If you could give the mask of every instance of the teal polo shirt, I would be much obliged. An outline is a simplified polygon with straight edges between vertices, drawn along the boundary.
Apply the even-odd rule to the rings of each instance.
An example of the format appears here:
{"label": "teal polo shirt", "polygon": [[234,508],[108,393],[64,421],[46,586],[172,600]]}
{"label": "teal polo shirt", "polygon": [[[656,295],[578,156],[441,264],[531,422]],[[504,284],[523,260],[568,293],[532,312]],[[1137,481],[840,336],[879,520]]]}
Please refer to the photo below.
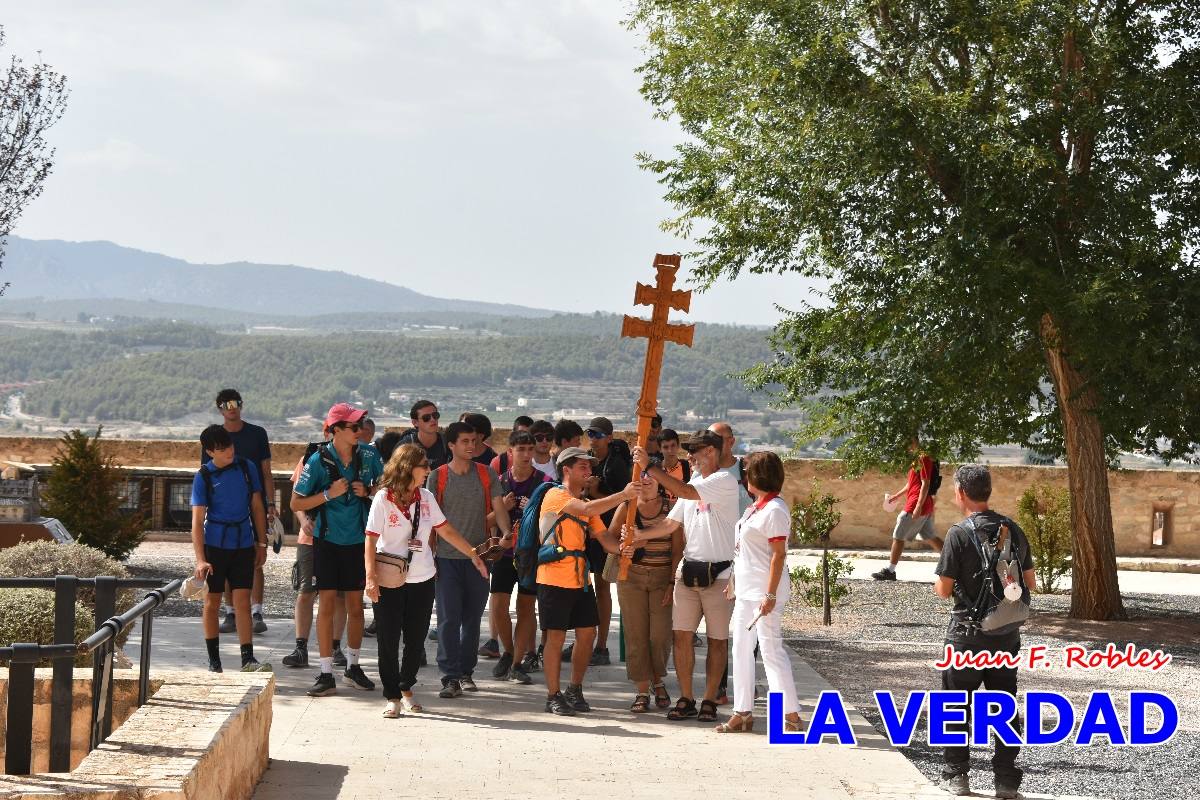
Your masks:
{"label": "teal polo shirt", "polygon": [[[348,481],[360,480],[368,489],[377,483],[383,472],[383,464],[377,450],[370,446],[360,446],[360,466],[357,477],[352,472],[353,457],[350,463],[343,463],[331,443],[328,449],[339,471],[339,476],[330,476],[321,460],[320,452],[314,452],[306,462],[294,489],[295,493],[304,497],[320,494],[331,486],[335,479],[344,478]],[[331,543],[341,545],[352,545],[364,542],[368,504],[349,491],[307,512],[315,519],[317,527],[314,531],[314,537],[320,536]],[[320,531],[320,514],[323,507],[328,527],[322,535]]]}

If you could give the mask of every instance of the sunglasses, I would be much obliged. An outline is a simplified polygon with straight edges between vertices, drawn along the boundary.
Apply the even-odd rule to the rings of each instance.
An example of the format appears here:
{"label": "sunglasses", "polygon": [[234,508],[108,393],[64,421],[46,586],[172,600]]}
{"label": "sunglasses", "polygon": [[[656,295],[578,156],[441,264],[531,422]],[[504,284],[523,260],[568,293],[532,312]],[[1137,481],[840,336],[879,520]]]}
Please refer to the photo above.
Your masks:
{"label": "sunglasses", "polygon": [[440,420],[440,413],[436,411],[429,413],[423,414],[419,416],[420,421],[427,423],[436,420]]}
{"label": "sunglasses", "polygon": [[358,423],[338,423],[333,426],[335,430],[336,429],[340,429],[349,428],[353,432],[357,433],[362,429],[362,425]]}
{"label": "sunglasses", "polygon": [[225,410],[231,410],[243,408],[243,400],[229,400],[222,403],[217,403],[218,409]]}
{"label": "sunglasses", "polygon": [[545,442],[552,441],[553,437],[553,434],[534,434],[533,437],[536,442]]}
{"label": "sunglasses", "polygon": [[600,431],[589,430],[585,433],[587,433],[587,438],[596,440],[606,438],[607,434]]}

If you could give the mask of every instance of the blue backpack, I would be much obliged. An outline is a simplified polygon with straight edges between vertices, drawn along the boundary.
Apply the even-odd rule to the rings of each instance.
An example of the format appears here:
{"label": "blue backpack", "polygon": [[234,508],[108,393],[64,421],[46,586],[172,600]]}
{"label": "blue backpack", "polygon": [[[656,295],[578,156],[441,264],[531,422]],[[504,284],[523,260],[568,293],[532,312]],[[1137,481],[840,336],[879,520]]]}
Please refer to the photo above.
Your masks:
{"label": "blue backpack", "polygon": [[585,530],[589,527],[585,521],[566,513],[560,515],[543,540],[541,532],[541,506],[546,493],[553,488],[561,488],[562,484],[549,482],[538,485],[529,499],[522,513],[515,549],[514,559],[519,585],[528,590],[536,589],[537,566],[570,557],[578,559],[586,566],[586,550],[569,550],[559,544],[561,524],[566,519],[574,520]]}

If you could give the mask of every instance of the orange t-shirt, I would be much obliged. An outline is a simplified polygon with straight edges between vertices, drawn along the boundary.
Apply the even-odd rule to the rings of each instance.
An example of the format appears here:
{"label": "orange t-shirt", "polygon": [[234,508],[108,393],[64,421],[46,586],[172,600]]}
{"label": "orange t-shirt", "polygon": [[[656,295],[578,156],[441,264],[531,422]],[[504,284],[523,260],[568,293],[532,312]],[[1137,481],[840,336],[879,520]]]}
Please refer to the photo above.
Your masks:
{"label": "orange t-shirt", "polygon": [[[567,556],[557,561],[538,565],[536,583],[570,589],[579,589],[585,586],[589,567],[586,557]],[[542,500],[541,511],[542,540],[549,535],[550,527],[560,515],[564,507],[574,498],[563,488],[553,488],[548,490]],[[588,532],[575,520],[564,519],[558,529],[556,542],[568,550],[584,551]],[[605,527],[600,517],[592,516],[587,520],[592,533],[604,532]]]}

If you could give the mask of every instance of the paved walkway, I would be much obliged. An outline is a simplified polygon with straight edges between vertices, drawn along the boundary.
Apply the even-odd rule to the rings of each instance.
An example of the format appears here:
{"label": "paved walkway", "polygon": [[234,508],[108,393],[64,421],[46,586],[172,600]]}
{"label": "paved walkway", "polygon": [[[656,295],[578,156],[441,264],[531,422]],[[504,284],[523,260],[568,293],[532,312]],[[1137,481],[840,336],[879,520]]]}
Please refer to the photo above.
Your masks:
{"label": "paved walkway", "polygon": [[[294,643],[290,619],[270,619],[268,633],[256,638],[256,655],[278,667],[271,740],[272,763],[255,793],[257,800],[440,798],[570,797],[577,798],[766,797],[879,800],[947,797],[856,713],[850,715],[859,746],[769,746],[765,734],[765,707],[754,734],[720,736],[697,722],[669,723],[661,713],[634,715],[626,711],[633,695],[621,665],[589,669],[585,690],[595,712],[570,719],[545,714],[540,672],[532,686],[518,686],[490,678],[492,662],[482,660],[477,675],[480,693],[453,700],[439,700],[436,666],[423,668],[416,692],[427,711],[419,716],[387,721],[380,716],[384,701],[379,690],[367,694],[341,685],[337,696],[314,699],[303,694],[315,676],[312,669],[288,670],[278,664]],[[165,618],[154,621],[154,665],[202,670],[206,662],[198,618]],[[792,660],[805,720],[821,691],[833,688],[793,652]],[[366,639],[363,651],[364,670],[377,679],[374,639]],[[226,666],[238,663],[235,637],[223,636],[222,655]],[[673,698],[679,692],[672,673],[666,681]],[[137,631],[125,651],[136,656]],[[617,655],[615,623],[608,647]],[[429,661],[434,663],[436,644],[427,642]]]}

